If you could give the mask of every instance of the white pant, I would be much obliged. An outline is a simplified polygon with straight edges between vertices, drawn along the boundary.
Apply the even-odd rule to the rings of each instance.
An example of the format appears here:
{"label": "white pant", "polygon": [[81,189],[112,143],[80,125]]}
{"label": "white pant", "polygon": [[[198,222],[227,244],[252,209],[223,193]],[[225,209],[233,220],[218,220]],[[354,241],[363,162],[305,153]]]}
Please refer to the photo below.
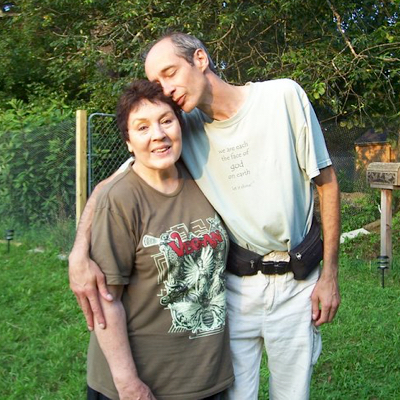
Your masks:
{"label": "white pant", "polygon": [[227,272],[227,305],[235,379],[233,386],[226,392],[229,400],[258,400],[260,365],[264,343],[268,358],[268,366],[270,374],[269,391],[269,400],[304,400],[309,398],[309,389],[312,369],[317,360],[322,348],[320,333],[312,323],[311,294],[319,275],[319,270],[317,267],[305,281],[295,281],[292,273],[281,275],[264,275],[260,273],[254,276],[239,277]]}

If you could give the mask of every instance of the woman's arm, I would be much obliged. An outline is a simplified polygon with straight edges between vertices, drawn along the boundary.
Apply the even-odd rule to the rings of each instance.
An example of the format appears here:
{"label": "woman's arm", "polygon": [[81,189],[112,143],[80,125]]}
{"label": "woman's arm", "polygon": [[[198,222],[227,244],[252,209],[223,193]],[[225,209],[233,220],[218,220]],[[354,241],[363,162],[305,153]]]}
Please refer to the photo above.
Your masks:
{"label": "woman's arm", "polygon": [[115,385],[117,389],[121,400],[156,400],[148,387],[139,378],[130,347],[127,331],[126,314],[121,299],[123,290],[123,286],[110,285],[109,289],[114,298],[114,302],[109,302],[100,297],[100,300],[104,315],[108,323],[106,329],[101,329],[98,324],[94,324],[96,336],[109,365]]}

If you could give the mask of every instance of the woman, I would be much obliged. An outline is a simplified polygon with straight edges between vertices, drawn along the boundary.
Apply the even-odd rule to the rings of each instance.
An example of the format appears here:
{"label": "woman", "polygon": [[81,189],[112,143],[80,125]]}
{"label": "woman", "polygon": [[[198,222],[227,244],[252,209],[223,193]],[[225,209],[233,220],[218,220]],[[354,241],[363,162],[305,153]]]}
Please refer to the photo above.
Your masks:
{"label": "woman", "polygon": [[97,326],[92,334],[88,354],[88,399],[135,399],[180,400],[217,399],[219,394],[234,381],[229,351],[228,331],[225,325],[225,291],[224,272],[228,243],[228,237],[219,218],[179,160],[182,146],[180,110],[170,98],[164,96],[159,85],[146,81],[136,81],[122,94],[117,107],[117,122],[129,150],[135,158],[130,167],[105,186],[99,197],[93,222],[91,255],[102,269],[115,300],[111,303],[101,301],[108,327],[103,330]]}

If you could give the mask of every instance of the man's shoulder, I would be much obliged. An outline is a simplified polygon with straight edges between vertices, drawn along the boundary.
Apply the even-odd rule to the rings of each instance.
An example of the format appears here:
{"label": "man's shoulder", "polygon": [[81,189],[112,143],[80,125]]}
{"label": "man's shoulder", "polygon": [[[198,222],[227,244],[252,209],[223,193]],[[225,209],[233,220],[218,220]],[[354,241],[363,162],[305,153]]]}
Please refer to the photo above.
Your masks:
{"label": "man's shoulder", "polygon": [[183,119],[185,124],[189,124],[198,123],[203,124],[209,121],[207,121],[208,117],[201,110],[197,108],[194,108],[193,110],[187,113],[186,112],[182,112]]}
{"label": "man's shoulder", "polygon": [[251,82],[248,84],[253,85],[261,90],[269,90],[269,91],[273,90],[279,93],[286,92],[299,92],[297,93],[303,92],[302,87],[295,81],[291,79],[287,78],[282,78],[278,79],[273,79],[264,81],[256,82]]}
{"label": "man's shoulder", "polygon": [[255,97],[261,97],[269,100],[270,103],[277,104],[282,103],[287,107],[292,106],[296,108],[300,106],[302,108],[306,106],[309,102],[307,94],[304,90],[296,81],[286,78],[278,79],[252,83],[254,86]]}
{"label": "man's shoulder", "polygon": [[112,180],[105,185],[101,190],[99,194],[97,204],[98,204],[98,208],[102,208],[111,206],[112,207],[116,205],[123,207],[126,201],[132,201],[132,189],[135,185],[135,177],[130,167],[123,172],[119,174]]}

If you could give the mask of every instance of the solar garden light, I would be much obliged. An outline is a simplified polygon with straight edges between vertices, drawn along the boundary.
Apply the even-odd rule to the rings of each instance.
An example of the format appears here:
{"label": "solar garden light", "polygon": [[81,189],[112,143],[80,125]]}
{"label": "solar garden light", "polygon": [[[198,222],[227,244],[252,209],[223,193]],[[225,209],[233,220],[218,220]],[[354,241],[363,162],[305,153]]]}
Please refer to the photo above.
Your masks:
{"label": "solar garden light", "polygon": [[6,231],[7,248],[9,254],[10,251],[10,241],[14,239],[14,230],[12,229],[9,229],[7,230]]}
{"label": "solar garden light", "polygon": [[379,256],[378,259],[378,270],[382,271],[381,272],[381,276],[382,288],[384,288],[384,278],[385,270],[389,268],[389,257],[387,256]]}

